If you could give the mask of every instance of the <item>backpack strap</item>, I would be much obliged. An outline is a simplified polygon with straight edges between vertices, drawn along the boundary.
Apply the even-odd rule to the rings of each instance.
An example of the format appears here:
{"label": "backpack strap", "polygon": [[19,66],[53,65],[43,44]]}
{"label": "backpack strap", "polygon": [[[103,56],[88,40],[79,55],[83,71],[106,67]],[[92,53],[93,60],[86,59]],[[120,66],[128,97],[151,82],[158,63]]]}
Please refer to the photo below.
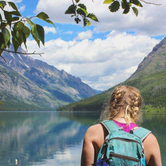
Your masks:
{"label": "backpack strap", "polygon": [[[102,121],[101,124],[107,129],[108,133],[111,133],[113,131],[123,130],[123,128],[120,128],[114,121],[110,120],[104,120],[106,121]],[[143,141],[151,132],[151,131],[145,128],[141,127],[139,127],[139,128],[131,130],[130,133],[134,134],[135,135],[141,139]]]}
{"label": "backpack strap", "polygon": [[138,128],[134,130],[131,130],[130,133],[132,133],[138,137],[143,141],[151,132],[151,131],[145,128],[141,127]]}
{"label": "backpack strap", "polygon": [[100,123],[107,129],[108,133],[111,133],[113,131],[117,131],[121,129],[114,121],[110,120],[105,120]]}

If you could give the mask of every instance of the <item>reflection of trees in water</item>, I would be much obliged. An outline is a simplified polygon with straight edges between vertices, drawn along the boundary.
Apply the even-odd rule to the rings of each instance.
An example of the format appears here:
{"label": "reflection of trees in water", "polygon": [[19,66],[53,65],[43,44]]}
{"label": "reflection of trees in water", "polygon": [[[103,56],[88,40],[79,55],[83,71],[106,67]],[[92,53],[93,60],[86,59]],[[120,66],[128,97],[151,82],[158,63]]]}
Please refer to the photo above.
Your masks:
{"label": "reflection of trees in water", "polygon": [[[76,147],[76,145],[80,144],[89,125],[96,123],[99,115],[95,113],[71,113],[39,112],[29,112],[25,113],[0,113],[0,119],[2,123],[0,127],[0,165],[6,165],[4,166],[14,165],[15,159],[18,159],[18,165],[21,166],[32,165],[32,163],[40,162],[46,159],[55,157],[57,153],[66,151],[69,147]],[[165,127],[165,123],[166,115],[144,115],[144,121],[142,126],[147,128],[151,130],[156,136],[159,142],[161,149],[163,164],[166,163],[166,146],[165,142],[166,138]]]}
{"label": "reflection of trees in water", "polygon": [[72,111],[74,112],[60,112],[60,116],[62,117],[66,117],[71,119],[72,120],[73,120],[82,124],[88,125],[89,126],[94,124],[99,123],[100,112],[96,112],[92,111],[94,112],[88,111],[87,112],[83,111],[78,112]]}
{"label": "reflection of trees in water", "polygon": [[26,165],[30,162],[39,162],[47,158],[52,158],[54,154],[55,154],[59,151],[64,151],[66,147],[71,147],[80,143],[83,138],[87,128],[88,127],[77,122],[73,121],[66,117],[60,117],[56,115],[58,114],[52,113],[43,113],[12,113],[8,116],[5,112],[1,117],[2,125],[0,129],[0,147],[1,145],[0,154],[0,165],[4,165],[6,166],[10,165],[14,165],[14,159],[18,159],[20,165]]}
{"label": "reflection of trees in water", "polygon": [[143,122],[142,126],[147,128],[152,131],[152,132],[156,137],[159,143],[161,151],[162,159],[163,166],[166,162],[166,134],[165,130],[166,120],[166,114],[148,114],[143,116]]}

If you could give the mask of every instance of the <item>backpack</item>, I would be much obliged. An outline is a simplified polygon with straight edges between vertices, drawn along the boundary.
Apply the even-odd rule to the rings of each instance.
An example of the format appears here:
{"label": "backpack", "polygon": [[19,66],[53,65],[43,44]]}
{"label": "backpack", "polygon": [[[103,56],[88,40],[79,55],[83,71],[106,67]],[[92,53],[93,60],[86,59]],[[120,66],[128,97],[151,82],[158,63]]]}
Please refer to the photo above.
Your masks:
{"label": "backpack", "polygon": [[114,121],[110,120],[106,120],[106,121],[101,122],[102,124],[107,130],[109,134],[107,135],[103,144],[99,152],[97,159],[97,163],[91,164],[94,166],[146,166],[145,161],[145,157],[143,144],[142,142],[147,136],[151,131],[148,130],[142,127],[140,127],[134,130],[131,130],[129,134],[122,129],[124,128],[119,128],[119,127]]}

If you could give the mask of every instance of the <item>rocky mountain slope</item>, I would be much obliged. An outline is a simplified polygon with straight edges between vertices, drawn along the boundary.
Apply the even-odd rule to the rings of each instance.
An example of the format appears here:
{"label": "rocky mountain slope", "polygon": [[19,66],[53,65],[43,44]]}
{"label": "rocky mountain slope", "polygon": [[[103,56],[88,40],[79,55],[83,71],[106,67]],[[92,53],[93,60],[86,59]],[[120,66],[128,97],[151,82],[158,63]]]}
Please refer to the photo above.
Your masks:
{"label": "rocky mountain slope", "polygon": [[[95,95],[97,93],[93,89],[86,84],[82,82],[80,78],[73,76],[69,74],[63,70],[60,71],[53,66],[51,66],[44,62],[30,58],[29,56],[23,54],[19,54],[4,52],[3,55],[7,62],[0,65],[0,70],[4,75],[0,74],[0,100],[3,104],[0,108],[2,110],[45,110],[55,109],[60,106],[69,103],[77,101],[81,99]],[[24,53],[25,51],[20,48],[18,51]]]}
{"label": "rocky mountain slope", "polygon": [[[160,43],[156,45],[150,53],[144,59],[139,65],[137,69],[129,79],[128,79],[122,83],[118,84],[119,85],[124,85],[133,86],[139,89],[142,96],[144,100],[144,104],[147,105],[151,105],[157,107],[166,107],[166,54],[166,36]],[[102,93],[78,102],[59,108],[59,110],[96,110],[100,111],[102,110],[105,103],[107,103],[111,93],[115,86]]]}
{"label": "rocky mountain slope", "polygon": [[132,80],[132,79],[144,77],[159,72],[166,70],[166,36],[160,43],[156,45],[153,49],[144,59],[139,65],[136,71],[128,80]]}

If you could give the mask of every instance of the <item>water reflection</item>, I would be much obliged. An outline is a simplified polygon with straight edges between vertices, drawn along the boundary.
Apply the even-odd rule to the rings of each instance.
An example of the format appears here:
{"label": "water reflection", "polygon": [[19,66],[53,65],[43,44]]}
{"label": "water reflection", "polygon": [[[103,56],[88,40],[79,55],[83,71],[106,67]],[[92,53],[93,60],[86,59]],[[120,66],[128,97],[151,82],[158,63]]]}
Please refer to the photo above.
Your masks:
{"label": "water reflection", "polygon": [[[68,162],[68,165],[73,165],[74,163],[79,166],[80,151],[82,140],[86,131],[88,127],[87,122],[90,126],[89,118],[85,118],[83,113],[78,117],[77,115],[61,113],[49,112],[38,112],[40,113],[32,112],[27,112],[7,113],[3,112],[5,113],[1,113],[0,118],[2,123],[0,127],[0,148],[0,165],[4,165],[6,166],[11,165],[15,165],[15,159],[19,160],[18,161],[18,165],[22,166],[29,165],[51,165],[51,161],[53,165],[67,165],[63,161]],[[81,123],[80,121],[84,121],[83,119],[85,119],[85,124]],[[93,121],[94,117],[90,119]]]}
{"label": "water reflection", "polygon": [[[0,114],[1,125],[0,128],[0,165],[11,166],[15,166],[15,159],[19,160],[18,161],[18,166],[52,166],[59,165],[64,166],[68,165],[71,166],[75,165],[79,165],[81,152],[82,142],[85,133],[88,127],[93,124],[96,123],[100,115],[96,113],[82,113],[48,112],[4,112]],[[144,121],[143,126],[149,128],[157,137],[159,141],[161,147],[163,160],[163,164],[166,163],[166,148],[165,141],[166,135],[164,131],[165,121],[165,115],[159,116],[150,116],[144,115],[145,120]]]}
{"label": "water reflection", "polygon": [[165,130],[166,122],[166,114],[147,114],[143,116],[144,118],[144,120],[142,125],[152,131],[155,136],[156,136],[159,143],[161,152],[163,166],[164,165],[166,164],[166,134]]}

